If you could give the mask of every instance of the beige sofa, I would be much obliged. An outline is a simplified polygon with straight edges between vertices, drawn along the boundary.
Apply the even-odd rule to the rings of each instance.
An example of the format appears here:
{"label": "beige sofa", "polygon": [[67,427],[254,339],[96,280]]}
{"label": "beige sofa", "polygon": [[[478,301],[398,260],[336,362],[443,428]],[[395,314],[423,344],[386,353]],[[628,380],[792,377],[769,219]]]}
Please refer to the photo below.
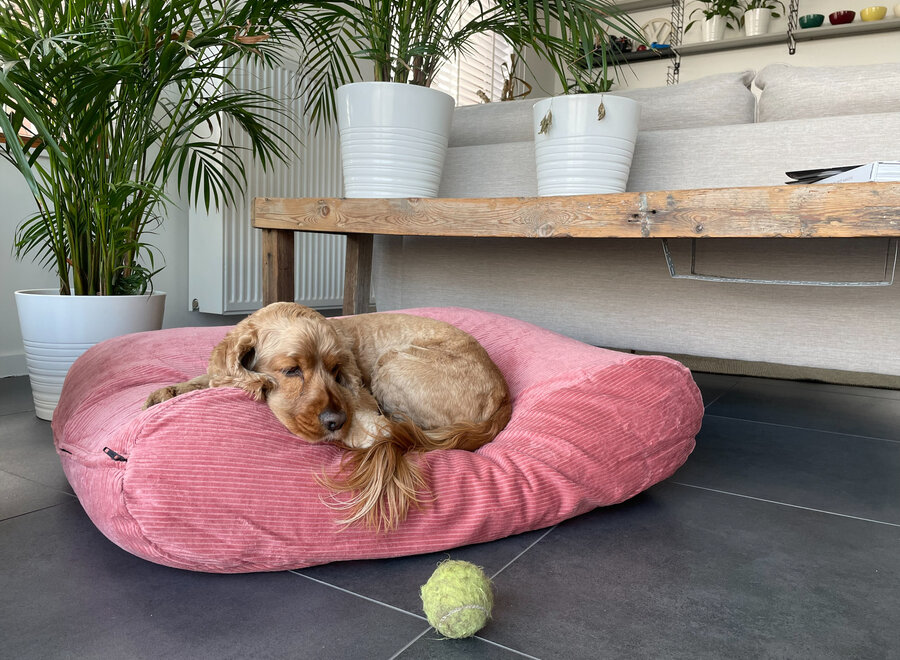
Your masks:
{"label": "beige sofa", "polygon": [[[827,380],[889,384],[900,375],[900,283],[885,287],[795,286],[713,282],[671,279],[659,240],[558,240],[385,237],[376,242],[374,279],[377,308],[383,310],[432,305],[458,305],[508,314],[600,346],[711,358],[694,365],[748,373],[779,371],[773,365],[832,370],[876,375],[826,374]],[[642,102],[642,121],[627,190],[634,191],[781,184],[787,171],[864,163],[873,160],[900,160],[900,63],[867,67],[803,68],[775,64],[760,71],[718,75],[676,86],[623,92]],[[530,100],[457,108],[440,196],[447,197],[529,196],[536,194]],[[885,239],[719,239],[697,242],[696,270],[725,276],[780,280],[880,280],[888,247]],[[688,270],[690,240],[670,241],[677,268]]]}

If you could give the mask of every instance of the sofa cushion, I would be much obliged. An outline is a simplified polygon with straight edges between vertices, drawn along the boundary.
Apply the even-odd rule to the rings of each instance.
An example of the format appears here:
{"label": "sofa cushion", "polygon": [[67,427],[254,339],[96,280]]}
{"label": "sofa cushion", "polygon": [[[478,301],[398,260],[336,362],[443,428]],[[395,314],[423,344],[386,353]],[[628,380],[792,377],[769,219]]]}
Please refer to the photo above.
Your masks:
{"label": "sofa cushion", "polygon": [[483,198],[496,197],[535,196],[537,189],[537,179],[533,140],[491,144],[450,147],[446,155],[439,193],[439,197]]}
{"label": "sofa cushion", "polygon": [[143,558],[173,567],[214,572],[240,572],[291,569],[338,560],[383,557],[430,552],[494,539],[550,525],[600,506],[621,502],[673,473],[691,452],[704,408],[689,370],[668,358],[630,355],[595,348],[526,323],[491,314],[456,308],[410,310],[455,324],[479,339],[506,377],[513,397],[513,419],[498,437],[474,453],[456,450],[429,452],[420,459],[434,498],[391,533],[339,525],[342,512],[331,507],[332,494],[318,483],[318,475],[337,471],[343,452],[332,444],[309,445],[287,432],[266,407],[236,388],[220,388],[191,392],[141,412],[141,403],[152,389],[202,373],[208,354],[228,328],[181,328],[116,338],[92,347],[72,367],[53,421],[54,437],[66,474],[90,518],[114,543]]}
{"label": "sofa cushion", "polygon": [[716,74],[671,86],[632,89],[610,92],[639,101],[642,105],[640,131],[687,128],[752,123],[755,119],[755,97],[749,88],[755,72],[748,70],[741,72]]}
{"label": "sofa cushion", "polygon": [[[746,123],[754,122],[755,115],[755,97],[749,88],[753,77],[753,71],[748,71],[712,75],[678,85],[618,91],[614,90],[610,94],[628,97],[641,102],[641,116],[639,131]],[[532,107],[540,97],[521,100],[464,106],[455,109],[449,142],[449,147],[460,147],[534,141]]]}
{"label": "sofa cushion", "polygon": [[520,100],[463,106],[454,109],[448,146],[453,147],[514,142],[533,141],[532,120],[532,108],[538,97],[531,97]]}
{"label": "sofa cushion", "polygon": [[[900,136],[900,112],[747,124],[639,131],[627,186],[628,191],[779,185],[786,182],[786,171],[859,164],[874,160],[895,160],[898,140],[892,136]],[[536,195],[537,189],[533,142],[511,142],[507,143],[452,148],[448,151],[439,195],[443,197],[468,197],[481,198]],[[383,292],[379,291],[379,305]]]}
{"label": "sofa cushion", "polygon": [[861,164],[872,160],[896,160],[900,131],[900,111],[870,115],[852,115],[697,128],[639,132],[627,187],[631,191],[777,185],[786,183],[786,171]]}
{"label": "sofa cushion", "polygon": [[761,90],[758,106],[758,121],[763,122],[820,117],[895,112],[900,108],[900,62],[858,66],[816,67],[797,67],[784,64],[769,65],[760,71],[754,84]]}

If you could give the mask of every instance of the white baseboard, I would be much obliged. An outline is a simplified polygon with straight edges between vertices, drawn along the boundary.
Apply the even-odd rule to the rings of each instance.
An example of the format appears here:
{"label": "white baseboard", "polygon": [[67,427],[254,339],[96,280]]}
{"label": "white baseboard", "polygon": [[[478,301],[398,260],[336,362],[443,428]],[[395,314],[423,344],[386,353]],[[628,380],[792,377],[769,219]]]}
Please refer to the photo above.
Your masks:
{"label": "white baseboard", "polygon": [[0,377],[18,376],[27,375],[27,366],[24,352],[13,354],[0,354]]}

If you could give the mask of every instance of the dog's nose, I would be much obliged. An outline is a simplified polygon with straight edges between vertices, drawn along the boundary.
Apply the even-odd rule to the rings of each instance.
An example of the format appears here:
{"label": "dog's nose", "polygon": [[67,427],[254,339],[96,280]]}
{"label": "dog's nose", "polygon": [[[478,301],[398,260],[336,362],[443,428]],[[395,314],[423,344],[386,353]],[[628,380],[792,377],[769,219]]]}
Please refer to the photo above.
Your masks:
{"label": "dog's nose", "polygon": [[336,431],[342,428],[346,421],[347,417],[345,411],[324,410],[319,416],[320,422],[325,429],[330,432]]}

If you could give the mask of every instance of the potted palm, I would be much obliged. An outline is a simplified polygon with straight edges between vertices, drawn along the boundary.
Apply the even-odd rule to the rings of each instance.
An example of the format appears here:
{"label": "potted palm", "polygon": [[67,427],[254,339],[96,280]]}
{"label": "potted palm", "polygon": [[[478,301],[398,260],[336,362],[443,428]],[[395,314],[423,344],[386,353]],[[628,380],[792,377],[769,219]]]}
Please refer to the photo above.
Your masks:
{"label": "potted palm", "polygon": [[[701,13],[703,20],[701,24],[701,40],[705,42],[722,40],[724,36],[725,29],[735,29],[741,25],[741,0],[698,0],[701,6],[694,8],[688,17],[692,18],[697,12]],[[699,19],[690,21],[685,29],[685,33],[697,23]]]}
{"label": "potted palm", "polygon": [[[336,29],[320,40],[305,38],[309,105],[314,117],[326,117],[336,111],[341,138],[346,196],[367,197],[420,197],[437,195],[454,100],[429,87],[441,65],[455,54],[465,51],[474,35],[491,31],[507,41],[520,57],[527,47],[549,62],[564,80],[579,55],[591,63],[607,60],[605,48],[601,58],[594,51],[595,44],[608,44],[607,27],[623,27],[628,35],[641,38],[639,28],[612,3],[601,0],[500,0],[482,3],[466,0],[351,0],[339,5],[346,12],[338,17],[335,4],[322,5],[320,16]],[[351,83],[359,60],[371,62],[370,83]],[[396,122],[386,126],[387,118]]]}
{"label": "potted palm", "polygon": [[[610,47],[609,29],[615,29],[639,44],[646,44],[646,38],[639,26],[613,6],[605,9],[596,24],[573,24],[568,40],[576,45],[569,53],[567,67],[555,67],[565,94],[538,101],[533,110],[537,186],[539,196],[616,193],[625,191],[635,145],[640,117],[640,104],[634,100],[608,93],[614,84],[618,73],[616,51]],[[596,44],[592,50],[580,49],[577,44]]]}
{"label": "potted palm", "polygon": [[166,183],[177,176],[190,202],[212,203],[231,198],[234,187],[242,185],[244,172],[241,154],[209,132],[227,115],[248,134],[254,154],[264,165],[287,154],[274,126],[263,115],[287,120],[270,97],[233,88],[228,73],[247,57],[273,65],[291,29],[290,3],[262,0],[252,3],[204,0],[31,0],[7,4],[0,16],[0,129],[5,137],[0,154],[17,169],[36,201],[37,212],[18,227],[13,246],[17,257],[31,256],[57,275],[59,289],[19,291],[16,297],[37,415],[49,420],[70,363],[91,345],[114,335],[161,327],[164,294],[152,290],[152,277],[160,269],[159,259],[145,237],[159,226],[166,209]]}
{"label": "potted palm", "polygon": [[772,18],[780,18],[781,14],[777,13],[779,9],[783,13],[785,10],[784,4],[779,0],[747,0],[741,19],[746,36],[754,36],[768,33],[770,23]]}

